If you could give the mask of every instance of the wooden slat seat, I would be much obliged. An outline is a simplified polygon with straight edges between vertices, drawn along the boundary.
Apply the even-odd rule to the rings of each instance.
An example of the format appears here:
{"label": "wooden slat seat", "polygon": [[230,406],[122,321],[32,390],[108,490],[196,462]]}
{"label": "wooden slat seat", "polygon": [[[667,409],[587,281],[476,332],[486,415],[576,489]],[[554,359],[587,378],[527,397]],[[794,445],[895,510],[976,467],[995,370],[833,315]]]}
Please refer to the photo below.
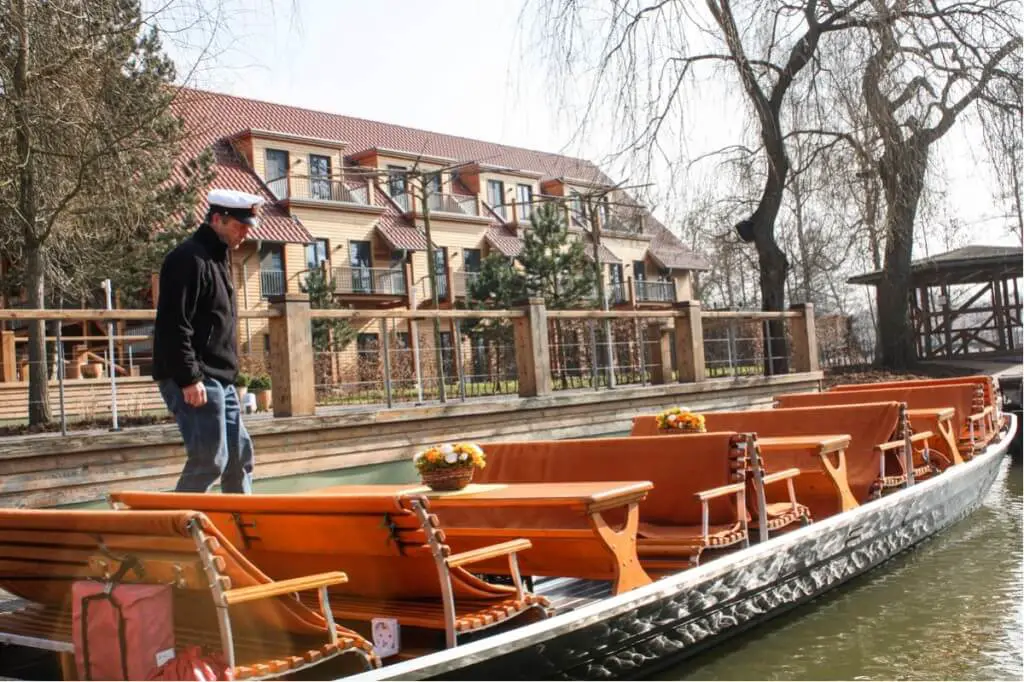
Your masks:
{"label": "wooden slat seat", "polygon": [[797,407],[897,401],[905,405],[908,410],[934,409],[951,407],[954,411],[953,419],[948,428],[944,425],[931,446],[955,464],[961,463],[972,456],[976,447],[982,447],[983,422],[988,414],[983,410],[975,415],[974,406],[980,388],[971,384],[943,384],[932,386],[900,386],[852,391],[829,391],[817,393],[797,393],[774,396],[778,407]]}
{"label": "wooden slat seat", "polygon": [[[153,511],[130,515],[112,511],[0,509],[0,587],[32,603],[16,612],[0,616],[0,641],[71,653],[71,585],[80,580],[108,581],[127,562],[136,567],[124,574],[123,583],[166,584],[173,585],[176,645],[200,644],[221,651],[235,679],[259,679],[279,676],[349,653],[356,654],[364,667],[380,666],[371,644],[357,633],[333,623],[327,588],[346,583],[346,574],[335,571],[312,575],[303,571],[287,581],[274,581],[245,559],[202,513],[191,511]],[[313,590],[319,600],[319,613],[296,600],[293,595]]]}
{"label": "wooden slat seat", "polygon": [[[520,539],[470,548],[473,552],[454,553],[426,497],[381,491],[375,495],[362,486],[363,492],[307,495],[215,495],[168,493],[120,492],[109,495],[110,503],[131,515],[149,509],[193,508],[203,511],[224,536],[230,539],[249,560],[274,579],[284,579],[309,570],[321,571],[344,570],[353,582],[331,587],[330,594],[333,617],[366,628],[373,617],[395,617],[401,625],[444,632],[447,646],[456,646],[458,633],[478,630],[528,614],[544,617],[549,614],[547,599],[524,591],[518,579],[517,555],[530,547],[530,542]],[[516,586],[494,585],[475,577],[465,566],[494,559],[508,563],[516,579]]]}
{"label": "wooden slat seat", "polygon": [[[798,501],[793,479],[802,474],[801,470],[793,467],[768,472],[754,434],[746,434],[745,453],[743,475],[749,489],[745,498],[750,518],[749,530],[756,531],[761,540],[767,540],[772,532],[795,528],[811,522],[814,518],[810,508]],[[630,436],[667,436],[684,437],[691,434],[659,429],[655,415],[645,415],[634,418]],[[785,482],[789,501],[781,503],[768,503],[768,486]],[[727,432],[735,430],[725,425],[719,425],[709,431]]]}
{"label": "wooden slat seat", "polygon": [[[971,376],[909,380],[868,384],[841,384],[830,388],[828,392],[839,392],[873,390],[892,388],[931,388],[967,384],[975,388],[967,425],[966,431],[961,434],[968,443],[975,441],[972,451],[984,448],[1004,425],[996,384],[992,377],[985,375],[973,375]],[[962,415],[957,416],[962,419]]]}
{"label": "wooden slat seat", "polygon": [[[487,457],[487,466],[476,475],[480,483],[564,483],[584,481],[618,481],[634,478],[647,479],[654,486],[637,510],[637,551],[641,565],[649,575],[681,570],[698,564],[707,550],[746,546],[749,541],[744,478],[744,439],[733,433],[716,433],[689,437],[613,438],[543,441],[481,443]],[[562,564],[583,571],[585,561],[571,543],[551,543],[547,550],[550,556],[558,555]],[[523,517],[510,514],[504,519],[488,519],[493,523],[528,524]],[[618,520],[609,515],[608,524]]]}
{"label": "wooden slat seat", "polygon": [[[708,430],[731,430],[754,433],[758,439],[816,437],[822,434],[843,434],[849,437],[848,446],[826,452],[794,439],[792,447],[774,447],[764,458],[764,468],[769,474],[795,467],[801,475],[793,480],[798,501],[808,507],[814,520],[821,520],[873,499],[880,494],[884,483],[884,471],[904,472],[896,452],[884,453],[878,446],[888,443],[899,427],[902,407],[896,400],[871,404],[847,404],[759,410],[711,412],[703,413]],[[647,434],[659,432],[654,415],[634,418],[633,434]]]}
{"label": "wooden slat seat", "polygon": [[[533,549],[519,558],[520,569],[527,575],[573,577],[594,580],[610,580],[612,593],[617,594],[651,583],[651,577],[641,568],[636,548],[639,506],[653,487],[649,481],[612,481],[601,482],[526,482],[474,484],[459,492],[432,494],[432,508],[441,519],[449,544],[460,551],[516,536],[530,540]],[[478,564],[479,571],[508,575],[508,564],[492,559]]]}

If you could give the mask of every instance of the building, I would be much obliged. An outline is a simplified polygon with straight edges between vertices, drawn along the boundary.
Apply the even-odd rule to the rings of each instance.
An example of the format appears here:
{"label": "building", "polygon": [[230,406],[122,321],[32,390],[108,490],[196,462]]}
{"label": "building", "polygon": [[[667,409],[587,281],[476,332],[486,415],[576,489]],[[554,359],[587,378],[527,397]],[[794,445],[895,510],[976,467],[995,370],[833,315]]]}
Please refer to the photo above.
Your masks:
{"label": "building", "polygon": [[[198,90],[184,90],[175,106],[193,134],[189,154],[211,147],[215,154],[216,185],[262,194],[268,201],[261,225],[232,257],[241,308],[262,308],[270,295],[298,291],[309,270],[326,266],[334,277],[338,302],[356,308],[416,308],[432,304],[422,214],[408,176],[410,169],[436,172],[427,182],[439,304],[448,308],[467,295],[469,282],[490,252],[513,258],[519,253],[531,211],[540,201],[556,201],[564,207],[572,231],[590,244],[591,234],[584,198],[594,203],[601,232],[601,259],[611,306],[662,307],[691,297],[692,274],[707,265],[640,206],[631,207],[625,194],[612,191],[599,202],[591,199],[614,184],[595,166],[585,160]],[[265,329],[249,323],[241,336],[245,352],[265,348]]]}

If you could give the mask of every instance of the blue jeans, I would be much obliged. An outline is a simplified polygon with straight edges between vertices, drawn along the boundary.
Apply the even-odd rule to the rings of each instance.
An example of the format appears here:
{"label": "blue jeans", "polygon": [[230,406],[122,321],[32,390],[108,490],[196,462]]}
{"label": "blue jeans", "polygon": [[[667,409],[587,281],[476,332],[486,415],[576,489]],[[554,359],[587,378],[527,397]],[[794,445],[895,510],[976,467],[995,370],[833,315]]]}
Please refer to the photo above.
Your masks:
{"label": "blue jeans", "polygon": [[187,459],[174,492],[208,492],[220,477],[222,492],[250,494],[254,462],[253,443],[241,419],[240,401],[235,386],[222,384],[216,380],[203,379],[207,395],[207,404],[197,408],[186,404],[181,388],[172,380],[159,381],[159,388],[166,405],[175,418],[184,441]]}

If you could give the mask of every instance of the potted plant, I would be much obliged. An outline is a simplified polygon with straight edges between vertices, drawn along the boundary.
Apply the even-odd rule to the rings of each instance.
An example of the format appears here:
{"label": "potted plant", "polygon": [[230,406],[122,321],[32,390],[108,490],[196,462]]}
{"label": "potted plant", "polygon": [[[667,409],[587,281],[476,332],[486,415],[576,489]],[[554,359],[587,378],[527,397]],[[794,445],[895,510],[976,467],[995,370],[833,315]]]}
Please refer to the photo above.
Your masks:
{"label": "potted plant", "polygon": [[271,384],[271,380],[269,376],[265,374],[258,374],[250,379],[248,387],[256,397],[257,407],[257,411],[266,411],[270,409],[272,401]]}
{"label": "potted plant", "polygon": [[247,394],[251,379],[247,373],[239,372],[235,379],[234,383],[238,396],[239,404],[244,406],[244,400]]}
{"label": "potted plant", "polygon": [[668,409],[658,414],[656,418],[659,430],[666,431],[673,431],[687,433],[702,433],[706,432],[704,415],[689,411],[686,407],[677,406]]}
{"label": "potted plant", "polygon": [[481,448],[473,443],[454,443],[431,447],[416,454],[413,460],[423,483],[433,490],[442,491],[459,490],[466,487],[471,482],[475,468],[483,468],[485,464],[485,455]]}

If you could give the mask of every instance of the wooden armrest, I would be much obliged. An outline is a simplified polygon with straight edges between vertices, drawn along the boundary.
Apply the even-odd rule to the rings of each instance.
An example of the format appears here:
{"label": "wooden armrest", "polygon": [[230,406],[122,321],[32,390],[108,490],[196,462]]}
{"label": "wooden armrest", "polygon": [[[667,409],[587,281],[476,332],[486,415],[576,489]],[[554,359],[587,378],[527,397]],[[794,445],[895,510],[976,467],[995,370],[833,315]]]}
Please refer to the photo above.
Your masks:
{"label": "wooden armrest", "polygon": [[446,558],[446,563],[452,568],[506,555],[531,548],[533,544],[528,540],[520,538],[459,553]]}
{"label": "wooden armrest", "polygon": [[[876,446],[878,450],[883,452],[903,447],[905,442],[904,440],[900,440],[896,441],[890,441]],[[910,439],[912,443],[919,442],[926,439],[934,437],[934,433],[930,431],[923,431],[912,435]]]}
{"label": "wooden armrest", "polygon": [[696,497],[702,502],[711,499],[724,496],[730,494],[735,494],[745,489],[745,483],[740,482],[695,493]]}
{"label": "wooden armrest", "polygon": [[345,583],[348,579],[347,574],[336,571],[283,580],[264,585],[258,585],[224,591],[224,600],[227,605],[232,605],[309,590]]}
{"label": "wooden armrest", "polygon": [[790,468],[774,473],[765,475],[762,480],[764,484],[768,484],[790,479],[794,478],[802,472],[797,468]]}
{"label": "wooden armrest", "polygon": [[991,406],[985,408],[982,412],[969,415],[967,416],[968,421],[974,422],[983,420],[988,414],[991,409]]}

